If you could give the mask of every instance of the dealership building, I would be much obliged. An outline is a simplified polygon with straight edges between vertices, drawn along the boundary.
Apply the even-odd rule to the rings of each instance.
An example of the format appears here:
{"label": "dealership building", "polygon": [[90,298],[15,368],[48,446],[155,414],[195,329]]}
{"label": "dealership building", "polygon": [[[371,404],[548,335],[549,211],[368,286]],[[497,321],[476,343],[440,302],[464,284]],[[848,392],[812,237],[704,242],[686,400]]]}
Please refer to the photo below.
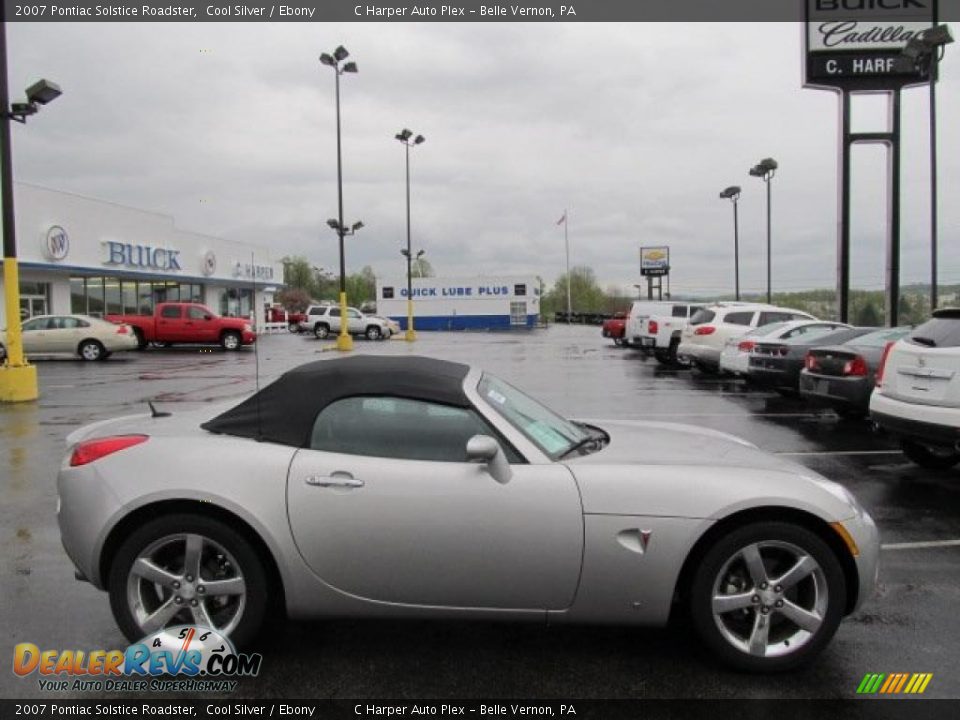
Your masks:
{"label": "dealership building", "polygon": [[[283,265],[270,249],[176,229],[173,217],[22,183],[15,183],[15,205],[20,284],[21,317],[43,314],[151,314],[156,303],[184,301],[203,303],[222,315],[258,319],[263,313],[254,311],[273,301],[273,294],[282,286]],[[4,313],[3,295],[0,291],[0,313]]]}
{"label": "dealership building", "polygon": [[[455,330],[531,328],[535,326],[540,312],[540,282],[535,276],[481,276],[448,278],[436,277],[411,279],[414,308],[414,329],[419,330]],[[407,318],[407,280],[405,276],[377,278],[377,312],[398,322],[405,330]]]}

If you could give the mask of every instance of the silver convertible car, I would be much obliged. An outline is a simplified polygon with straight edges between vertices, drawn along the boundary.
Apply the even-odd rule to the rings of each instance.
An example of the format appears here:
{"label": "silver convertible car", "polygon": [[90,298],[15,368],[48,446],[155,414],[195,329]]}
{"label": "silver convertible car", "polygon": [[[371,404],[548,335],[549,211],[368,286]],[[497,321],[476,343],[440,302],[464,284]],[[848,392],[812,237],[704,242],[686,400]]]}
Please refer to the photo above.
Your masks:
{"label": "silver convertible car", "polygon": [[59,521],[64,546],[82,578],[107,591],[116,620],[131,641],[167,626],[190,624],[216,629],[241,645],[253,639],[276,601],[294,619],[336,616],[467,618],[657,626],[681,612],[720,659],[743,670],[780,671],[810,660],[829,642],[843,616],[853,611],[875,589],[879,544],[875,523],[847,490],[806,468],[772,456],[738,438],[708,429],[654,422],[574,421],[563,418],[505,382],[474,367],[430,358],[362,356],[318,361],[297,367],[236,406],[180,414],[154,413],[95,423],[72,433],[58,479]]}

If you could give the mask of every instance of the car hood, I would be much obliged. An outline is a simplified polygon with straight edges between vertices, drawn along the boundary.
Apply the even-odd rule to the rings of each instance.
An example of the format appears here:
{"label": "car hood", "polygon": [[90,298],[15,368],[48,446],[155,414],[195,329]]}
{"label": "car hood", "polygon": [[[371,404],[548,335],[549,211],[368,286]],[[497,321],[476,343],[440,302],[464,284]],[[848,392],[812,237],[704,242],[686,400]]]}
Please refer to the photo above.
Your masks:
{"label": "car hood", "polygon": [[571,464],[654,465],[726,467],[744,467],[795,472],[799,469],[809,473],[804,467],[761,450],[755,445],[736,436],[707,428],[684,424],[646,421],[602,420],[582,421],[609,434],[610,442],[600,451],[566,460]]}

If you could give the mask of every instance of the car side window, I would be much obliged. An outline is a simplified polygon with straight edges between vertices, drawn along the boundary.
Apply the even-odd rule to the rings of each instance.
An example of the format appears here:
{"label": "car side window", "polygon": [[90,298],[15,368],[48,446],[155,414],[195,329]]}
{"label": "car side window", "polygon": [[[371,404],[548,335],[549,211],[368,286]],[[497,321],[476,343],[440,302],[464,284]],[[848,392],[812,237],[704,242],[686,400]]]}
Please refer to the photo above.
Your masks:
{"label": "car side window", "polygon": [[81,321],[76,318],[68,317],[62,317],[57,319],[58,321],[58,327],[62,329],[76,329],[82,326]]}
{"label": "car side window", "polygon": [[681,318],[687,318],[687,306],[683,305],[674,305],[672,308],[672,317]]}
{"label": "car side window", "polygon": [[332,317],[339,317],[341,316],[341,312],[339,307],[331,307],[329,310],[329,316]]}
{"label": "car side window", "polygon": [[324,307],[311,307],[308,312],[309,315],[324,315]]}
{"label": "car side window", "polygon": [[34,331],[47,329],[48,319],[46,318],[36,318],[24,322],[21,327],[21,331],[24,332]]}
{"label": "car side window", "polygon": [[390,397],[356,396],[332,402],[318,415],[313,428],[310,447],[315,450],[356,455],[413,460],[448,462],[466,462],[466,443],[473,435],[482,434],[497,438],[511,462],[520,462],[519,457],[474,410],[409,399]]}
{"label": "car side window", "polygon": [[173,305],[174,306],[166,306],[162,308],[161,313],[161,317],[171,319],[177,319],[181,317],[181,307]]}
{"label": "car side window", "polygon": [[724,317],[723,322],[731,324],[746,326],[750,326],[754,313],[752,312],[731,312]]}
{"label": "car side window", "polygon": [[789,321],[789,320],[798,319],[798,317],[790,313],[766,311],[760,313],[760,318],[757,326],[762,326],[768,324]]}
{"label": "car side window", "polygon": [[362,316],[361,315],[357,310],[352,309],[348,309],[348,317],[354,319],[358,319]]}
{"label": "car side window", "polygon": [[205,318],[207,314],[204,309],[199,307],[191,306],[188,310],[187,314],[189,319],[194,320],[201,320]]}

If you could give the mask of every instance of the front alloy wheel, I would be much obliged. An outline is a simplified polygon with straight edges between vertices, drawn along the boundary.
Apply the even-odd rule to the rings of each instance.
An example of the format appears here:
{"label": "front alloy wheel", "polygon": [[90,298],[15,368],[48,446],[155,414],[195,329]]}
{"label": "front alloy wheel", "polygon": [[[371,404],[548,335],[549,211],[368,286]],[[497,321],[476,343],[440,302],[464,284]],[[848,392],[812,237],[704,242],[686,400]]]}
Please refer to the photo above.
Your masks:
{"label": "front alloy wheel", "polygon": [[112,565],[109,580],[110,601],[115,618],[122,631],[132,642],[170,626],[190,624],[215,630],[242,645],[255,635],[263,621],[267,597],[266,580],[261,561],[246,539],[219,521],[200,516],[176,515],[158,518],[136,531],[122,544]]}
{"label": "front alloy wheel", "polygon": [[368,340],[374,341],[380,339],[382,335],[381,329],[375,325],[371,325],[367,327],[365,334]]}
{"label": "front alloy wheel", "polygon": [[708,551],[694,579],[691,596],[691,609],[696,627],[705,643],[722,659],[739,669],[757,672],[784,671],[808,661],[822,649],[834,634],[842,616],[846,598],[844,575],[836,556],[821,538],[806,528],[788,523],[766,522],[743,527],[723,538]]}
{"label": "front alloy wheel", "polygon": [[95,361],[105,359],[105,355],[103,345],[99,342],[95,340],[86,340],[80,344],[78,352],[81,358],[86,361]]}
{"label": "front alloy wheel", "polygon": [[222,346],[225,350],[234,351],[239,349],[241,345],[241,337],[235,332],[228,332],[223,335],[221,342]]}

